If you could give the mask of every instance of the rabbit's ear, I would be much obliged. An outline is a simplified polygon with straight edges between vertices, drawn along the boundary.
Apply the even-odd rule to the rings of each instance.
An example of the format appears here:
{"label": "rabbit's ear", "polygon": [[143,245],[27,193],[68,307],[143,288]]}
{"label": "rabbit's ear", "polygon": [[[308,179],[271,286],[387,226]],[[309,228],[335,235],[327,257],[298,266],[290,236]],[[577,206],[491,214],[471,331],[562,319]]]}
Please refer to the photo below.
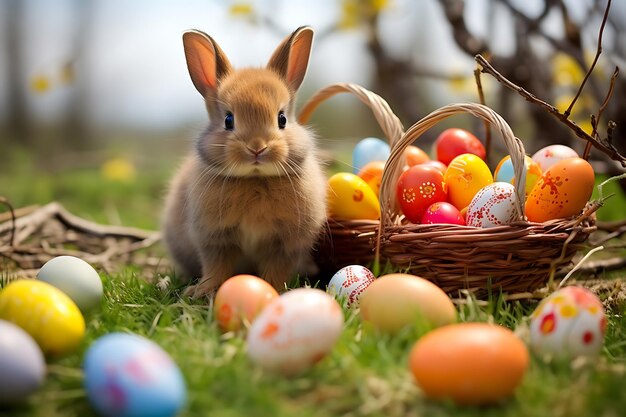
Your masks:
{"label": "rabbit's ear", "polygon": [[283,41],[277,48],[268,62],[268,68],[272,69],[286,80],[291,90],[295,92],[300,86],[305,76],[309,60],[314,33],[311,27],[304,26],[299,28],[286,38]]}
{"label": "rabbit's ear", "polygon": [[203,97],[210,93],[215,94],[220,80],[226,75],[232,71],[231,64],[224,53],[213,39],[203,32],[194,30],[184,32],[183,37],[184,50],[188,68],[193,84]]}

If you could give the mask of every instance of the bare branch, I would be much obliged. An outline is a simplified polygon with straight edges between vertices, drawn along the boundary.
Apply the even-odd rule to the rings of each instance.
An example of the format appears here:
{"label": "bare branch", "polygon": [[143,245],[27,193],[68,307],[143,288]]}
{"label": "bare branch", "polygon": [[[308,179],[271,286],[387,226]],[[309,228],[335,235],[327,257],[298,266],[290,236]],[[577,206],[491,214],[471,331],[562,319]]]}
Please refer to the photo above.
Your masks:
{"label": "bare branch", "polygon": [[569,117],[572,109],[578,99],[584,88],[588,79],[593,71],[602,52],[602,40],[605,26],[607,21],[610,8],[611,4],[611,0],[607,0],[607,3],[598,35],[598,42],[595,56],[593,61],[591,65],[585,75],[575,96],[567,109],[564,113],[565,117]]}
{"label": "bare branch", "polygon": [[609,144],[608,146],[587,133],[575,123],[570,120],[554,106],[540,99],[533,94],[509,80],[500,73],[481,55],[476,55],[475,59],[482,68],[481,72],[487,73],[491,75],[500,83],[506,87],[518,93],[528,101],[534,104],[542,107],[573,131],[575,135],[584,140],[591,143],[594,147],[607,155],[612,159],[621,163],[622,167],[626,167],[626,157],[620,154],[615,147]]}

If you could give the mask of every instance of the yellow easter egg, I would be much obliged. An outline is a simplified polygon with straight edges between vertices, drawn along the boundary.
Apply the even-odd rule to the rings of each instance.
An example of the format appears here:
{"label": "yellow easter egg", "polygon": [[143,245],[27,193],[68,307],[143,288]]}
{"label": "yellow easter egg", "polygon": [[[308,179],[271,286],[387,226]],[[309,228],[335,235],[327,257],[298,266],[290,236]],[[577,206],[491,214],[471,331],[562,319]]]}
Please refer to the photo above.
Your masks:
{"label": "yellow easter egg", "polygon": [[477,192],[487,185],[493,183],[493,177],[486,163],[479,157],[473,154],[463,154],[454,158],[448,166],[444,175],[444,182],[447,186],[448,192],[448,201],[458,209],[461,210],[468,206]]}
{"label": "yellow easter egg", "polygon": [[71,352],[79,345],[85,334],[85,321],[80,311],[74,302],[61,291],[48,283],[36,280],[18,280],[10,283],[0,292],[0,318],[14,323],[20,327],[32,336],[46,355],[60,355]]}
{"label": "yellow easter egg", "polygon": [[380,218],[380,208],[378,199],[374,192],[366,182],[356,175],[349,173],[337,173],[328,180],[328,211],[330,217],[355,220],[358,219],[368,219],[375,220]]}
{"label": "yellow easter egg", "polygon": [[543,222],[554,219],[567,218],[578,214],[585,206],[593,191],[595,178],[593,168],[586,160],[577,157],[560,160],[545,171],[536,184],[529,195],[525,205],[525,213],[530,222]]}

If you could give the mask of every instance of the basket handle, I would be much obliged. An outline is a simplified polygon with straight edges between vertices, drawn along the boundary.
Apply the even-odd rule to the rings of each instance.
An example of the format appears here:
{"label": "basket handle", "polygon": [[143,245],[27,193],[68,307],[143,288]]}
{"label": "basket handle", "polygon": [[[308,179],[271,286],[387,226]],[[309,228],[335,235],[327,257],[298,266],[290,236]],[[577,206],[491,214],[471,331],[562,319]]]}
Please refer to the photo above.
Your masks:
{"label": "basket handle", "polygon": [[510,155],[514,170],[516,197],[516,202],[515,206],[519,220],[524,220],[524,206],[526,175],[524,162],[525,152],[522,142],[513,133],[510,127],[500,115],[488,107],[477,103],[457,103],[442,107],[432,112],[411,126],[392,147],[390,156],[386,164],[382,179],[380,193],[381,215],[381,225],[379,233],[386,227],[393,225],[395,220],[400,213],[396,199],[396,184],[402,172],[404,164],[404,152],[407,146],[411,144],[416,140],[426,131],[444,119],[459,114],[468,113],[492,124],[501,134]]}
{"label": "basket handle", "polygon": [[380,96],[356,84],[344,83],[338,83],[332,84],[316,92],[303,106],[298,116],[298,122],[303,124],[307,123],[316,107],[327,99],[339,93],[346,92],[351,93],[370,108],[392,149],[404,132],[404,127],[399,119],[393,112],[387,102]]}

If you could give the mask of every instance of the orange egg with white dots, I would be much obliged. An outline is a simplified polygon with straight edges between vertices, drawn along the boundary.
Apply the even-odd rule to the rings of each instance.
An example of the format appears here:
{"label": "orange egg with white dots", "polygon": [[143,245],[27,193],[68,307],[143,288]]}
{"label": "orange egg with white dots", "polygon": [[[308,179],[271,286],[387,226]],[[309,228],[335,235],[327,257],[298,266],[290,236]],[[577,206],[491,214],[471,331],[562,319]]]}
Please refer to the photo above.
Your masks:
{"label": "orange egg with white dots", "polygon": [[577,157],[560,160],[543,173],[528,196],[525,206],[525,214],[530,222],[544,222],[549,220],[567,218],[579,214],[585,206],[592,194],[595,183],[595,178],[593,168],[586,160]]}
{"label": "orange egg with white dots", "polygon": [[295,375],[309,369],[331,352],[343,329],[344,318],[342,310],[334,297],[319,289],[307,288],[299,288],[287,292],[272,301],[253,322],[249,330],[247,340],[247,352],[250,359],[264,370],[287,375]]}
{"label": "orange egg with white dots", "polygon": [[278,296],[277,292],[269,283],[258,277],[251,275],[242,274],[234,276],[225,281],[219,288],[216,294],[214,302],[214,316],[220,328],[224,331],[236,331],[250,324],[253,320],[269,302]]}

